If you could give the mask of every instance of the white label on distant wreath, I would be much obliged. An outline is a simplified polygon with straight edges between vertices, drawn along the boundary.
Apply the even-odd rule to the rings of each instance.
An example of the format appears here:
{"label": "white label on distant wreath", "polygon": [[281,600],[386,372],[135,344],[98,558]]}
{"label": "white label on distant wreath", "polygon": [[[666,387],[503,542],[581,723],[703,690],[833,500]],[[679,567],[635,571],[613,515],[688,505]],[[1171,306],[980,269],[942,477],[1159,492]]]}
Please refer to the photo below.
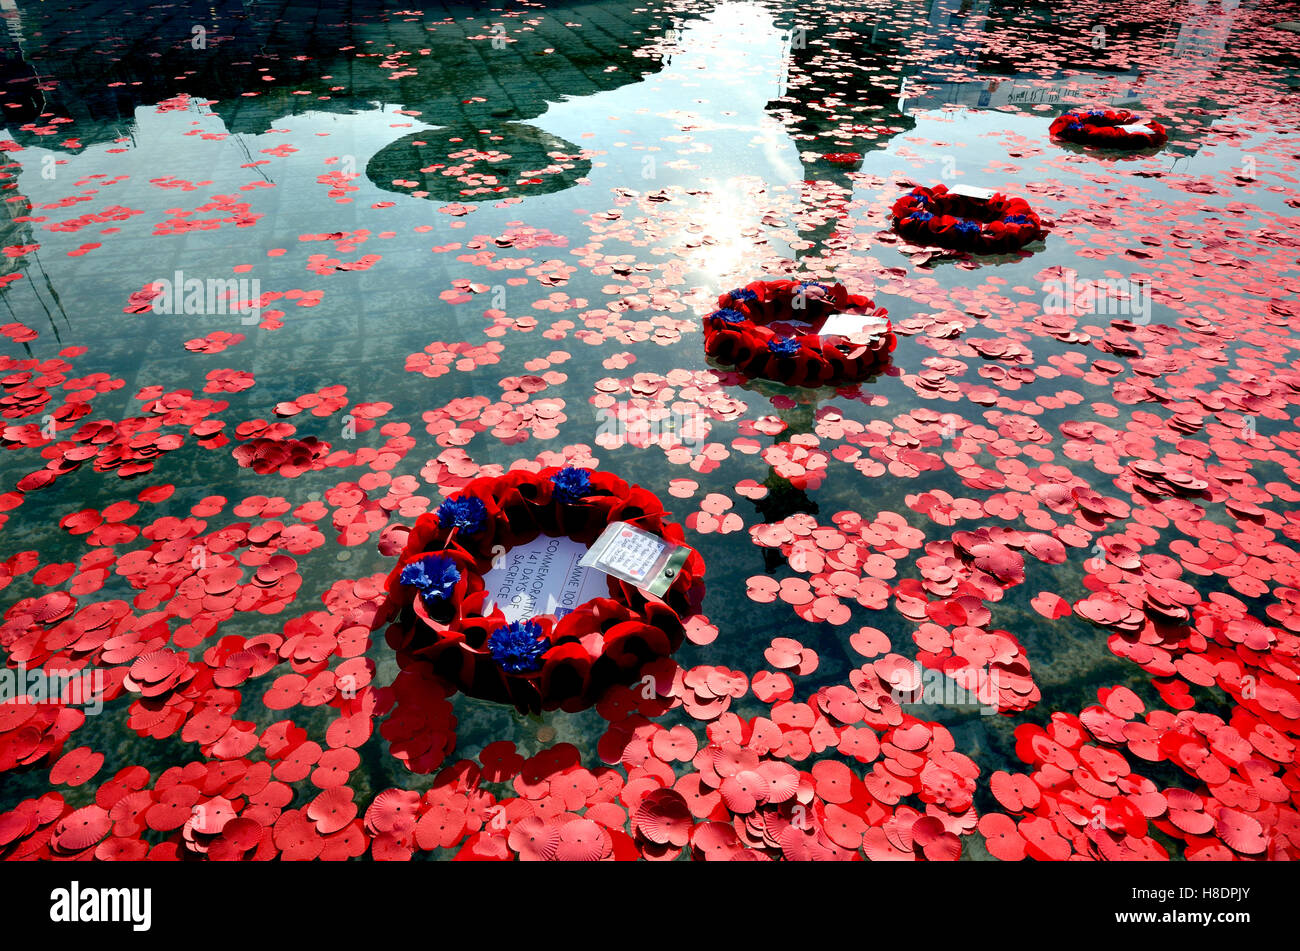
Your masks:
{"label": "white label on distant wreath", "polygon": [[593,598],[609,596],[608,581],[603,573],[580,566],[579,562],[589,548],[568,538],[543,535],[526,544],[512,548],[499,557],[499,567],[494,567],[483,576],[484,586],[491,596],[485,614],[498,605],[509,622],[525,620],[541,614],[553,614],[559,619]]}
{"label": "white label on distant wreath", "polygon": [[864,332],[877,333],[884,329],[884,320],[876,315],[866,314],[838,313],[829,318],[818,332],[818,336],[847,336],[859,334]]}
{"label": "white label on distant wreath", "polygon": [[949,189],[947,194],[954,195],[958,195],[979,200],[990,200],[995,194],[994,190],[990,189],[967,185],[963,184],[959,184]]}
{"label": "white label on distant wreath", "polygon": [[1144,123],[1133,123],[1133,124],[1118,126],[1119,130],[1131,134],[1137,133],[1144,134],[1152,134],[1154,130]]}

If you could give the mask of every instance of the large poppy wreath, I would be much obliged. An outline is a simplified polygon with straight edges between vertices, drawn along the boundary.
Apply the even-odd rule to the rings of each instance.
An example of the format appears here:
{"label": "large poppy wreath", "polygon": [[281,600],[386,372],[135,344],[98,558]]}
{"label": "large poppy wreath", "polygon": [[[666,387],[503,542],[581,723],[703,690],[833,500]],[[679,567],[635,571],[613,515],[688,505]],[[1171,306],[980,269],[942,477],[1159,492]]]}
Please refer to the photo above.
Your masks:
{"label": "large poppy wreath", "polygon": [[703,559],[693,550],[662,600],[653,599],[634,586],[609,576],[609,596],[592,599],[559,618],[548,613],[509,623],[482,580],[496,558],[545,534],[591,545],[611,521],[624,521],[673,543],[685,542],[681,526],[668,521],[663,505],[653,493],[606,473],[568,467],[535,472],[521,471],[473,480],[458,493],[415,521],[397,565],[387,580],[389,599],[381,620],[393,620],[386,634],[401,663],[408,659],[430,663],[437,675],[471,696],[512,704],[521,711],[555,710],[579,711],[597,700],[611,684],[632,682],[646,664],[670,655],[683,642],[685,619],[696,612],[702,595]]}
{"label": "large poppy wreath", "polygon": [[[1167,128],[1153,120],[1146,120],[1127,110],[1100,109],[1102,110],[1070,111],[1056,118],[1048,130],[1053,138],[1079,144],[1126,150],[1137,150],[1160,147],[1167,141]],[[1125,127],[1142,126],[1150,131]]]}
{"label": "large poppy wreath", "polygon": [[[716,309],[702,320],[706,353],[720,362],[730,364],[745,376],[765,378],[794,386],[813,387],[829,383],[860,381],[883,369],[897,343],[885,310],[863,295],[852,295],[841,285],[781,280],[755,282],[719,296]],[[822,335],[822,330],[831,318],[842,313],[866,317],[867,329],[845,335]]]}
{"label": "large poppy wreath", "polygon": [[944,184],[928,187],[918,186],[895,202],[891,212],[896,232],[912,243],[934,245],[985,254],[1015,251],[1045,236],[1047,231],[1039,217],[1024,199],[998,193],[985,200],[950,192]]}

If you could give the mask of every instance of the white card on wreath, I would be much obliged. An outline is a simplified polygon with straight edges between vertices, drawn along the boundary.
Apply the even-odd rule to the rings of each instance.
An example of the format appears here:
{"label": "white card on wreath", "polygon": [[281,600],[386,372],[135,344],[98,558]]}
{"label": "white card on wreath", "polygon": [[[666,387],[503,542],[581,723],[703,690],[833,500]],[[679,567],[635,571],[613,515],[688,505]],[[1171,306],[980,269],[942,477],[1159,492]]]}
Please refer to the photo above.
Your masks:
{"label": "white card on wreath", "polygon": [[848,336],[863,333],[877,333],[884,330],[884,319],[873,314],[836,313],[826,321],[818,332],[819,336]]}
{"label": "white card on wreath", "polygon": [[511,548],[498,558],[493,568],[484,574],[483,583],[491,598],[484,611],[489,612],[498,605],[509,622],[526,620],[540,614],[553,614],[559,619],[592,598],[609,596],[608,581],[603,573],[580,566],[580,560],[590,552],[588,547],[568,538],[543,535],[526,544]]}
{"label": "white card on wreath", "polygon": [[947,194],[954,195],[958,195],[977,200],[986,201],[992,198],[996,194],[994,190],[970,185],[960,184],[949,189]]}

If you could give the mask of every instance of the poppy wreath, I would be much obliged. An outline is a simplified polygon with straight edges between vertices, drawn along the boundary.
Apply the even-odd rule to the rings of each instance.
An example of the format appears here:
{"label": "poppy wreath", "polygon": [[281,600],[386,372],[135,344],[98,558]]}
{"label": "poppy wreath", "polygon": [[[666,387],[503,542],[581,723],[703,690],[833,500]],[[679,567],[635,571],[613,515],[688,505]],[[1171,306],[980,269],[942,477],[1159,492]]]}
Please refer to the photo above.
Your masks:
{"label": "poppy wreath", "polygon": [[[1143,120],[1137,115],[1127,110],[1100,109],[1102,110],[1070,111],[1056,118],[1049,128],[1050,135],[1055,138],[1078,144],[1125,150],[1138,150],[1163,146],[1167,140],[1167,129],[1159,123],[1152,120]],[[1121,126],[1142,123],[1153,131],[1149,133],[1124,130]]]}
{"label": "poppy wreath", "polygon": [[944,184],[928,187],[918,186],[895,202],[891,211],[896,233],[914,243],[933,245],[978,253],[1003,253],[1017,250],[1045,236],[1047,232],[1039,217],[1024,199],[997,194],[986,200],[950,193]]}
{"label": "poppy wreath", "polygon": [[565,537],[590,546],[611,521],[625,521],[673,543],[684,544],[682,526],[668,521],[663,505],[654,494],[607,473],[569,467],[550,467],[535,473],[518,469],[499,477],[476,478],[435,510],[418,517],[385,587],[389,596],[378,623],[392,620],[386,636],[400,663],[408,659],[430,663],[435,674],[472,697],[513,704],[521,712],[561,709],[574,713],[597,701],[610,685],[632,682],[646,664],[670,655],[684,640],[686,619],[696,612],[702,596],[703,559],[693,550],[661,602],[619,579],[608,577],[610,596],[587,601],[562,617],[543,615],[509,623],[498,605],[492,605],[483,580],[497,555],[542,536]]}
{"label": "poppy wreath", "polygon": [[[897,343],[885,310],[865,296],[850,294],[843,286],[786,280],[754,282],[719,296],[716,310],[702,319],[706,354],[752,378],[765,378],[793,386],[814,387],[833,382],[858,382],[883,369]],[[829,318],[845,311],[884,319],[883,331],[861,337],[819,336],[819,331]],[[779,332],[784,321],[800,321],[807,327],[790,326],[789,333]]]}

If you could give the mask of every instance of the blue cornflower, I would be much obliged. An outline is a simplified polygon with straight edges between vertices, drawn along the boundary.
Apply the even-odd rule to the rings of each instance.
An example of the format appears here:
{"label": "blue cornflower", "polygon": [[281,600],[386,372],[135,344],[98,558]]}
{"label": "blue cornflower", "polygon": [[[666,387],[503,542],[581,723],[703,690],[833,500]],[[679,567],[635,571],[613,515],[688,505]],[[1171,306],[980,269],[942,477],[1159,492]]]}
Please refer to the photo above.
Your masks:
{"label": "blue cornflower", "polygon": [[1067,125],[1066,130],[1073,132],[1080,132],[1084,131],[1084,126],[1080,122],[1074,121]]}
{"label": "blue cornflower", "polygon": [[1106,116],[1106,112],[1103,110],[1090,110],[1086,113],[1088,117],[1095,118],[1103,118]]}
{"label": "blue cornflower", "polygon": [[552,476],[551,480],[554,486],[554,497],[565,504],[573,504],[591,493],[590,475],[588,471],[570,466],[566,466]]}
{"label": "blue cornflower", "polygon": [[1005,216],[1002,220],[1004,223],[1017,224],[1033,224],[1027,216],[1019,214]]}
{"label": "blue cornflower", "polygon": [[954,226],[954,230],[965,235],[974,235],[980,233],[980,225],[976,222],[964,219],[957,222]]}
{"label": "blue cornflower", "polygon": [[507,626],[496,629],[489,638],[489,648],[494,659],[509,673],[529,673],[537,671],[541,665],[541,656],[552,646],[549,638],[541,637],[541,627],[535,621],[514,621]]}
{"label": "blue cornflower", "polygon": [[768,342],[767,346],[770,352],[779,356],[792,356],[800,350],[800,342],[794,336],[774,336]]}
{"label": "blue cornflower", "polygon": [[924,211],[914,211],[908,216],[908,220],[914,220],[923,223],[929,221],[934,217],[932,213]]}
{"label": "blue cornflower", "polygon": [[912,193],[915,203],[919,205],[927,205],[930,200],[930,196],[924,192],[917,190]]}
{"label": "blue cornflower", "polygon": [[461,577],[459,569],[451,558],[437,554],[427,556],[404,567],[400,576],[401,583],[417,588],[426,601],[433,600],[444,600],[450,596]]}
{"label": "blue cornflower", "polygon": [[738,288],[729,291],[727,296],[734,302],[744,302],[757,300],[757,293],[748,288]]}
{"label": "blue cornflower", "polygon": [[487,518],[486,506],[481,500],[473,496],[447,499],[438,507],[436,514],[440,525],[447,528],[455,527],[465,534],[476,534],[485,527]]}
{"label": "blue cornflower", "polygon": [[715,311],[709,315],[709,319],[729,323],[737,323],[749,320],[748,316],[741,312],[733,309],[728,308]]}

